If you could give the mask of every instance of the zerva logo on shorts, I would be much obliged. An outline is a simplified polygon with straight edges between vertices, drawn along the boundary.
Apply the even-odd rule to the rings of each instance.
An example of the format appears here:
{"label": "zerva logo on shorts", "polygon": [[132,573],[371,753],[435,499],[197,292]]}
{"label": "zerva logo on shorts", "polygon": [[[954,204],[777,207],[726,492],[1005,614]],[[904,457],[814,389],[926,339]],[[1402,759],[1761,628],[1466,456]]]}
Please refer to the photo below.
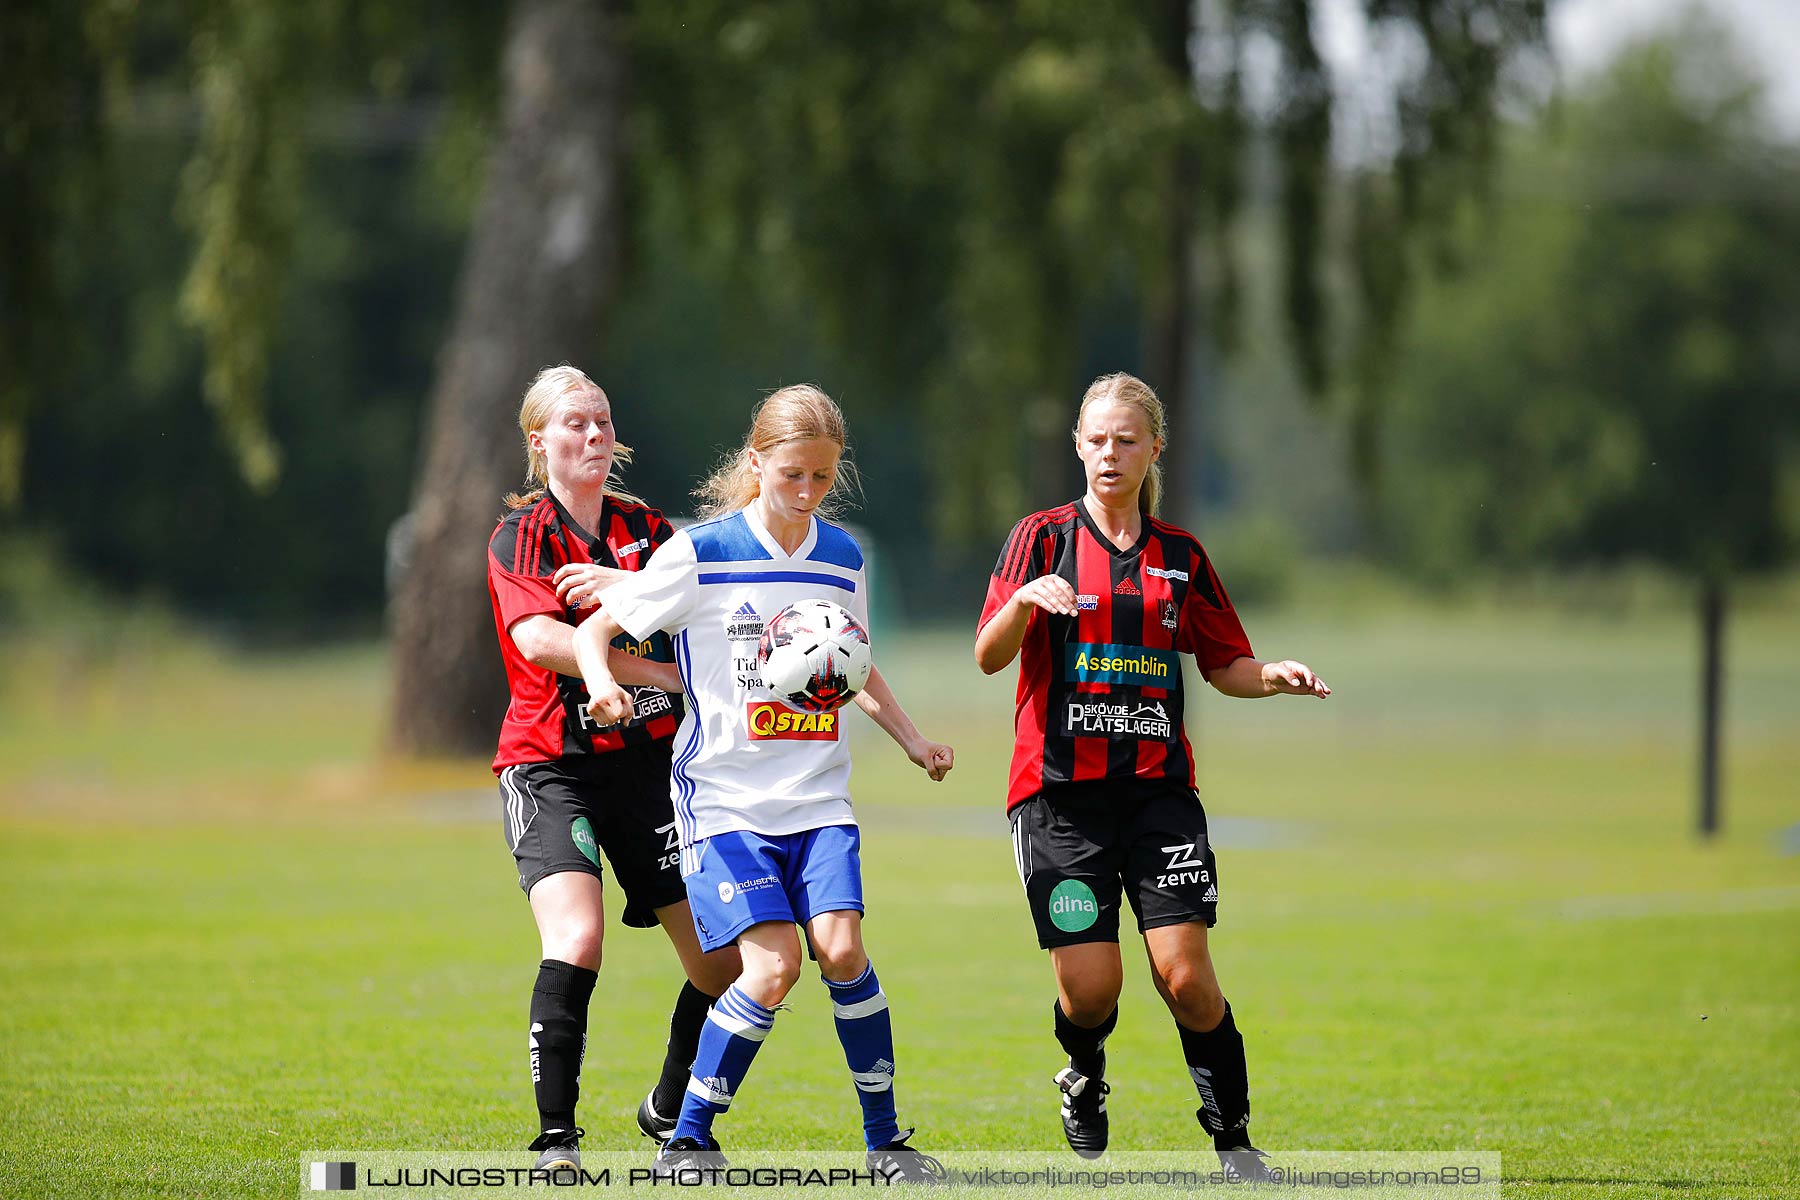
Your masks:
{"label": "zerva logo on shorts", "polygon": [[1102,682],[1168,688],[1179,678],[1179,659],[1174,652],[1143,646],[1117,644],[1073,643],[1065,646],[1065,677],[1069,680]]}
{"label": "zerva logo on shorts", "polygon": [[838,740],[839,714],[835,712],[823,713],[805,713],[792,710],[781,704],[773,702],[758,702],[747,705],[747,726],[751,740]]}

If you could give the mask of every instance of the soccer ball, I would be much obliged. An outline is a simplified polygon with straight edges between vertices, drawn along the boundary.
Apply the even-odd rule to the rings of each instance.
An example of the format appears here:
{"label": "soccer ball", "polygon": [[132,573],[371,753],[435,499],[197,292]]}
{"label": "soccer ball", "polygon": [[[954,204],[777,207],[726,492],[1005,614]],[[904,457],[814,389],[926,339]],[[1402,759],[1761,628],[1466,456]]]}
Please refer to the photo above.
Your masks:
{"label": "soccer ball", "polygon": [[872,669],[872,654],[866,631],[845,609],[827,600],[802,600],[781,610],[766,622],[759,647],[759,666],[763,683],[791,707],[806,712],[832,712],[848,702],[865,687]]}

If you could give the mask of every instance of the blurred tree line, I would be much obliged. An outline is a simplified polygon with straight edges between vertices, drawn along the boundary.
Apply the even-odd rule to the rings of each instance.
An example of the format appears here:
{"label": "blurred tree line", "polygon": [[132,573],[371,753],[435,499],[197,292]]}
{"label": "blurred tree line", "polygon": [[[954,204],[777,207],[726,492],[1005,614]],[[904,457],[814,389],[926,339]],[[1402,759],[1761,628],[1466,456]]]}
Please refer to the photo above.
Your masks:
{"label": "blurred tree line", "polygon": [[[1792,545],[1792,356],[1791,241],[1765,231],[1793,215],[1791,164],[1736,100],[1683,92],[1683,72],[1742,78],[1734,63],[1693,58],[1684,37],[1594,89],[1550,106],[1540,0],[1364,0],[1372,43],[1392,64],[1378,135],[1346,153],[1340,88],[1319,55],[1312,0],[719,2],[369,0],[288,7],[241,0],[23,0],[7,13],[10,72],[0,90],[0,223],[8,250],[0,363],[0,482],[15,524],[40,533],[80,570],[214,619],[318,631],[369,626],[381,611],[390,531],[411,511],[398,557],[412,564],[393,611],[403,695],[433,698],[396,722],[412,746],[477,747],[490,739],[498,682],[479,556],[501,492],[519,478],[516,398],[535,367],[567,358],[601,378],[640,457],[631,483],[673,513],[764,388],[811,377],[845,400],[870,487],[861,518],[882,540],[913,612],[964,612],[1008,522],[1076,488],[1065,431],[1082,384],[1101,370],[1137,369],[1171,404],[1173,510],[1284,503],[1281,447],[1253,447],[1230,464],[1192,438],[1279,386],[1333,431],[1357,491],[1313,503],[1353,539],[1371,516],[1380,550],[1423,575],[1607,553],[1651,556],[1690,570],[1704,542],[1716,577],[1772,563]],[[1715,466],[1764,429],[1725,509]],[[1688,163],[1741,167],[1742,180],[1699,189]],[[1710,442],[1711,413],[1738,433]]]}
{"label": "blurred tree line", "polygon": [[1517,133],[1494,205],[1466,213],[1467,223],[1449,242],[1467,269],[1427,282],[1397,361],[1379,508],[1391,558],[1427,576],[1452,576],[1478,562],[1523,571],[1593,562],[1653,561],[1694,582],[1701,648],[1700,829],[1717,828],[1719,727],[1727,598],[1732,582],[1790,561],[1800,537],[1800,152],[1768,135],[1758,92],[1720,29],[1695,16],[1661,40],[1641,45],[1559,110],[1553,123]]}
{"label": "blurred tree line", "polygon": [[[1326,285],[1333,88],[1314,39],[1311,0],[1114,0],[1086,5],[907,0],[860,4],[520,0],[508,6],[414,0],[286,6],[243,0],[29,0],[9,10],[5,32],[25,68],[6,80],[3,226],[22,267],[7,274],[8,341],[0,369],[0,490],[82,570],[215,618],[327,625],[377,612],[389,527],[411,510],[394,621],[402,694],[433,696],[433,710],[399,724],[411,745],[471,745],[487,737],[497,674],[485,646],[478,550],[498,492],[518,476],[514,397],[537,365],[567,357],[606,379],[642,457],[633,482],[672,510],[715,447],[733,442],[759,389],[815,377],[846,399],[863,445],[880,448],[866,515],[922,607],[985,566],[1006,523],[1074,485],[1065,427],[1080,385],[1097,370],[1134,367],[1162,388],[1179,429],[1213,390],[1194,363],[1231,343],[1244,291],[1234,242],[1253,151],[1273,162],[1288,340],[1313,394],[1324,396],[1338,366],[1391,339],[1404,255],[1352,260],[1353,302],[1334,305]],[[1502,102],[1532,80],[1521,64],[1542,53],[1542,4],[1534,0],[1369,1],[1368,15],[1411,53],[1390,103],[1397,144],[1357,192],[1357,218],[1395,250],[1484,171]],[[1182,508],[1196,464],[1172,475]]]}

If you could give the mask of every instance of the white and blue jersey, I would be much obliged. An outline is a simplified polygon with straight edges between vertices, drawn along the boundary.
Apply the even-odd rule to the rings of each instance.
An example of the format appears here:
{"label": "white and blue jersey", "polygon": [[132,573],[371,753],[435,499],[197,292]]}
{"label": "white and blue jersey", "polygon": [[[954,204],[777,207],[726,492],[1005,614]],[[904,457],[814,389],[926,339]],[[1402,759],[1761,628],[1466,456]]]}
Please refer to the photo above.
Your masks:
{"label": "white and blue jersey", "polygon": [[843,606],[867,629],[867,593],[862,550],[846,530],[814,516],[808,537],[790,556],[758,520],[752,507],[687,527],[662,545],[644,568],[621,579],[603,593],[604,607],[627,633],[640,640],[659,630],[670,633],[690,704],[675,738],[671,788],[685,876],[695,871],[694,843],[721,833],[745,830],[774,837],[832,825],[854,825],[849,793],[850,752],[845,710],[824,714],[801,713],[788,707],[762,685],[757,650],[767,618],[802,599],[825,599]]}

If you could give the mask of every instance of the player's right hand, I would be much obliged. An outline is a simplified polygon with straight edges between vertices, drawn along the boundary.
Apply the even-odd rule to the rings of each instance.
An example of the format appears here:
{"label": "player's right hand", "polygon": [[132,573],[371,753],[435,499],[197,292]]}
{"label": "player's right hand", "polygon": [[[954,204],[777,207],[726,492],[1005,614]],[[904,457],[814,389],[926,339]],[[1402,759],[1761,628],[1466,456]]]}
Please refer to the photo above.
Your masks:
{"label": "player's right hand", "polygon": [[597,689],[590,687],[590,700],[587,706],[588,713],[598,725],[605,727],[631,720],[633,713],[632,696],[613,680]]}
{"label": "player's right hand", "polygon": [[591,606],[599,602],[600,594],[626,573],[591,563],[568,563],[558,568],[551,579],[560,601],[577,609]]}
{"label": "player's right hand", "polygon": [[1022,604],[1038,607],[1053,614],[1073,617],[1077,615],[1077,600],[1074,588],[1066,579],[1056,574],[1047,574],[1031,581],[1020,588],[1014,598]]}

